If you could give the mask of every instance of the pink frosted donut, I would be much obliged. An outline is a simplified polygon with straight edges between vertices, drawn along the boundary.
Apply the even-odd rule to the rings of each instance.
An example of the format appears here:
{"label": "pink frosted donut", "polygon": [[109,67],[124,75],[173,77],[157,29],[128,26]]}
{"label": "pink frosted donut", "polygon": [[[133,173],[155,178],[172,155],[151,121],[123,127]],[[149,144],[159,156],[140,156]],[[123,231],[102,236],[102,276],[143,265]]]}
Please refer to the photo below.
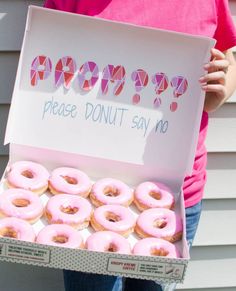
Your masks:
{"label": "pink frosted donut", "polygon": [[0,214],[3,216],[8,216],[16,217],[21,219],[26,220],[31,223],[35,222],[42,216],[43,212],[44,209],[43,204],[39,197],[34,193],[30,191],[22,189],[16,189],[18,188],[14,189],[9,189],[4,192],[0,195]]}
{"label": "pink frosted donut", "polygon": [[93,185],[90,195],[90,198],[93,204],[97,207],[108,204],[111,205],[122,205],[127,207],[128,206],[132,203],[133,199],[133,190],[124,183],[116,179],[109,178],[105,178],[98,181]]}
{"label": "pink frosted donut", "polygon": [[103,205],[103,206],[96,208],[91,218],[91,224],[93,228],[97,231],[109,230],[120,234],[126,237],[132,232],[133,232],[135,224],[136,219],[135,218],[131,211],[127,208],[123,206],[117,205]]}
{"label": "pink frosted donut", "polygon": [[55,246],[71,248],[84,248],[83,238],[82,237],[80,233],[72,227],[68,225],[60,224],[52,224],[43,228],[38,234],[36,241],[38,243]]}
{"label": "pink frosted donut", "polygon": [[174,196],[166,186],[160,183],[149,182],[145,182],[138,185],[134,192],[134,202],[138,209],[141,211],[151,208],[166,208],[170,209],[174,207]]}
{"label": "pink frosted donut", "polygon": [[146,210],[139,215],[136,225],[135,230],[139,236],[143,238],[148,237],[152,237],[161,238],[169,241],[174,242],[181,239],[183,230],[182,221],[180,217],[173,211],[168,209],[162,208],[152,208],[147,210]]}
{"label": "pink frosted donut", "polygon": [[170,258],[176,258],[180,257],[179,251],[178,250],[175,245],[166,240],[155,238],[144,238],[139,241],[134,245],[133,252],[134,255],[153,256],[162,256]]}
{"label": "pink frosted donut", "polygon": [[78,196],[66,194],[60,194],[62,195],[57,195],[50,198],[47,203],[45,211],[46,216],[50,224],[67,224],[72,226],[77,229],[82,229],[87,227],[89,223],[92,211],[92,207],[90,203],[85,198]]}
{"label": "pink frosted donut", "polygon": [[0,237],[11,238],[12,238],[24,241],[34,242],[35,240],[35,234],[32,226],[26,221],[13,217],[6,217],[8,218],[1,219],[0,222]]}
{"label": "pink frosted donut", "polygon": [[86,198],[88,196],[91,189],[92,184],[88,176],[83,172],[77,169],[68,167],[61,167],[54,170],[53,171],[49,179],[49,187],[50,191],[54,194],[60,194],[64,193],[69,194],[78,195]]}
{"label": "pink frosted donut", "polygon": [[131,250],[130,245],[127,239],[126,239],[122,236],[114,232],[108,231],[99,231],[89,236],[86,242],[86,247],[88,250],[102,252],[112,252],[124,254],[130,254]]}
{"label": "pink frosted donut", "polygon": [[41,165],[37,163],[29,161],[18,161],[11,165],[6,178],[7,185],[11,188],[21,188],[32,191],[38,194],[41,194],[47,190],[48,186],[49,172]]}

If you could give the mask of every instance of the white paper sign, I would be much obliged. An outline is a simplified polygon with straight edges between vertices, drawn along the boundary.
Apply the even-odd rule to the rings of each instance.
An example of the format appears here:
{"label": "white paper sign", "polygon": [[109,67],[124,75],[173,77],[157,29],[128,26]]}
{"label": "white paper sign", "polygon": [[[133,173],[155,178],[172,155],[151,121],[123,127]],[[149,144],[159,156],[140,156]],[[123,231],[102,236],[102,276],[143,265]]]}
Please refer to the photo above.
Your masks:
{"label": "white paper sign", "polygon": [[183,177],[191,169],[194,155],[204,99],[198,80],[203,73],[203,65],[209,58],[209,52],[215,41],[210,39],[133,26],[39,8],[31,7],[29,13],[25,36],[9,120],[6,142],[51,149],[105,159],[153,167],[175,174],[181,172]]}

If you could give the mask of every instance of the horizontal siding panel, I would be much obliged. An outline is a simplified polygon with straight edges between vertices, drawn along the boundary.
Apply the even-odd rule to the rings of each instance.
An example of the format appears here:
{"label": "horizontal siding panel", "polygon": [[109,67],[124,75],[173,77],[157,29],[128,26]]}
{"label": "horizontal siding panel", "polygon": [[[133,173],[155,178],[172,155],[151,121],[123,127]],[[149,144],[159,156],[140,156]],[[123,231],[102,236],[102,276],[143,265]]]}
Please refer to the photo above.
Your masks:
{"label": "horizontal siding panel", "polygon": [[236,198],[236,186],[235,182],[236,176],[236,153],[208,153],[207,177],[207,181],[205,189],[205,193],[204,198],[207,199],[225,199]]}
{"label": "horizontal siding panel", "polygon": [[21,48],[24,31],[26,17],[29,4],[36,5],[42,5],[42,1],[17,1],[1,0],[0,3],[1,7],[0,16],[0,40],[1,38],[0,47],[0,51],[17,51]]}
{"label": "horizontal siding panel", "polygon": [[0,155],[7,155],[8,153],[8,147],[4,146],[3,147],[5,133],[6,125],[8,116],[9,106],[10,105],[0,105]]}
{"label": "horizontal siding panel", "polygon": [[[63,282],[63,278],[62,271],[60,270],[45,268],[27,265],[18,264],[5,262],[0,262],[0,271],[1,291],[45,291],[50,291],[54,290],[59,291],[63,291],[64,289]],[[9,280],[9,273],[14,274],[14,279]]]}
{"label": "horizontal siding panel", "polygon": [[207,139],[206,143],[208,152],[236,152],[236,104],[224,104],[220,109],[215,112],[210,114],[209,126],[209,130]]}
{"label": "horizontal siding panel", "polygon": [[1,70],[0,71],[0,89],[1,87],[0,96],[0,104],[8,104],[11,102],[11,98],[13,90],[16,74],[17,67],[19,58],[19,53],[17,52],[0,52],[0,60],[1,68],[5,68]]}
{"label": "horizontal siding panel", "polygon": [[194,242],[194,246],[204,246],[229,245],[236,245],[236,206],[236,199],[229,199],[227,200],[217,200],[203,201],[203,210],[201,216],[197,233]]}
{"label": "horizontal siding panel", "polygon": [[236,266],[236,246],[232,247],[205,247],[193,248],[191,252],[191,256],[192,258],[188,265],[187,271],[185,279],[184,284],[179,284],[178,289],[182,290],[186,289],[187,290],[208,290],[208,288],[212,291],[218,291],[217,287],[222,289],[219,290],[228,290],[226,288],[230,288],[235,291],[236,289],[236,278],[235,274]]}
{"label": "horizontal siding panel", "polygon": [[229,4],[232,15],[236,15],[236,1],[234,0],[229,0]]}
{"label": "horizontal siding panel", "polygon": [[8,156],[6,155],[0,155],[0,180],[2,176],[8,162]]}

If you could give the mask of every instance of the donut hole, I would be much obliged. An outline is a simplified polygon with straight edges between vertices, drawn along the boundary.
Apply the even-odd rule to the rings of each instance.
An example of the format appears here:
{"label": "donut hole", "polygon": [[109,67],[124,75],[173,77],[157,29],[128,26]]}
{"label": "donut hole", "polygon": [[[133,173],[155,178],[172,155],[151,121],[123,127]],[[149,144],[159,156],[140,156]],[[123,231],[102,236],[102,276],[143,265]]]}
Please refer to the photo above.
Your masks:
{"label": "donut hole", "polygon": [[22,175],[23,176],[30,179],[34,178],[34,176],[32,172],[28,170],[26,170],[21,173]]}
{"label": "donut hole", "polygon": [[61,206],[60,208],[61,212],[68,214],[74,214],[78,212],[79,208],[70,206],[65,207]]}
{"label": "donut hole", "polygon": [[104,189],[104,195],[111,197],[116,197],[120,195],[120,192],[117,188],[107,187]]}
{"label": "donut hole", "polygon": [[15,228],[9,227],[5,227],[1,229],[0,230],[0,237],[15,238],[16,240],[17,236],[17,232],[13,229]]}
{"label": "donut hole", "polygon": [[111,252],[117,252],[117,250],[118,250],[116,245],[114,243],[110,243],[106,250],[106,251]]}
{"label": "donut hole", "polygon": [[160,229],[164,228],[167,224],[167,221],[164,219],[158,219],[154,221],[154,227],[160,228]]}
{"label": "donut hole", "polygon": [[105,216],[108,221],[113,222],[117,222],[121,220],[121,217],[120,216],[115,214],[116,213],[108,212],[107,212]]}
{"label": "donut hole", "polygon": [[12,204],[16,207],[28,207],[26,206],[30,205],[30,201],[26,199],[14,199],[12,202]]}
{"label": "donut hole", "polygon": [[68,242],[68,237],[66,235],[62,234],[63,235],[58,235],[54,236],[52,240],[56,243],[63,244]]}
{"label": "donut hole", "polygon": [[161,193],[159,192],[151,191],[150,193],[149,191],[149,196],[150,196],[155,199],[158,200],[162,199],[161,198]]}
{"label": "donut hole", "polygon": [[69,184],[75,185],[78,184],[77,178],[76,180],[74,177],[65,176],[62,176],[65,181]]}
{"label": "donut hole", "polygon": [[169,253],[168,251],[162,248],[152,248],[150,252],[152,256],[160,256],[164,257],[168,255]]}

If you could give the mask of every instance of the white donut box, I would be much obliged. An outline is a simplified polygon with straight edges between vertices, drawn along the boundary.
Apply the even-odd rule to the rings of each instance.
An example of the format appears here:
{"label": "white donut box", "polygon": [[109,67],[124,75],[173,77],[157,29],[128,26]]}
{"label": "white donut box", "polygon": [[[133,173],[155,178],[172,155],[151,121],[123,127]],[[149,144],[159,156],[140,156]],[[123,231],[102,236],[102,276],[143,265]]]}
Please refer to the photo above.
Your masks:
{"label": "white donut box", "polygon": [[[215,44],[212,39],[125,24],[30,6],[16,79],[5,139],[5,144],[10,143],[10,155],[9,164],[19,160],[31,160],[43,164],[49,171],[59,166],[75,167],[84,171],[95,181],[101,178],[110,177],[119,179],[134,187],[144,181],[157,181],[167,184],[175,194],[176,202],[175,210],[182,218],[185,226],[183,197],[181,189],[184,177],[191,173],[197,141],[204,99],[198,80],[204,72],[202,66],[210,59],[210,48]],[[182,256],[176,259],[154,256],[150,257],[96,252],[43,245],[6,238],[0,238],[0,260],[46,267],[75,270],[86,272],[155,280],[161,282],[183,282],[189,258],[189,254],[184,231],[183,239],[176,244]],[[76,73],[69,85],[65,88],[60,78],[61,86],[55,87],[55,66],[61,57],[72,57],[78,69],[87,61],[94,61],[99,69],[99,79],[91,91],[84,91],[80,88]],[[103,77],[103,69],[108,65],[121,66],[125,68],[126,76],[124,86],[119,95],[115,96],[112,91],[117,81],[108,83],[108,94],[101,94],[101,81]],[[49,57],[52,64],[51,72],[41,80],[32,85],[30,72],[33,60],[40,55]],[[132,72],[142,68],[148,75],[149,83],[139,91],[131,77]],[[177,98],[173,96],[174,85],[171,81],[174,76],[181,76],[187,79],[188,85],[187,90]],[[153,75],[160,72],[165,73],[169,81],[168,87],[164,88],[159,83],[159,89],[164,91],[160,94],[156,94],[155,85],[152,81]],[[43,219],[34,225],[36,234],[46,223]],[[140,96],[140,102],[133,105],[132,98],[137,92]],[[93,231],[89,228],[81,232],[85,239]],[[170,109],[171,102],[177,102],[178,108],[174,113]],[[41,196],[45,204],[51,194],[45,193]],[[132,246],[138,238],[132,234],[129,239]],[[1,181],[1,193],[5,188],[4,183],[5,173]],[[161,106],[157,106],[155,99],[161,98]],[[137,215],[135,208],[131,207],[132,211]]]}

